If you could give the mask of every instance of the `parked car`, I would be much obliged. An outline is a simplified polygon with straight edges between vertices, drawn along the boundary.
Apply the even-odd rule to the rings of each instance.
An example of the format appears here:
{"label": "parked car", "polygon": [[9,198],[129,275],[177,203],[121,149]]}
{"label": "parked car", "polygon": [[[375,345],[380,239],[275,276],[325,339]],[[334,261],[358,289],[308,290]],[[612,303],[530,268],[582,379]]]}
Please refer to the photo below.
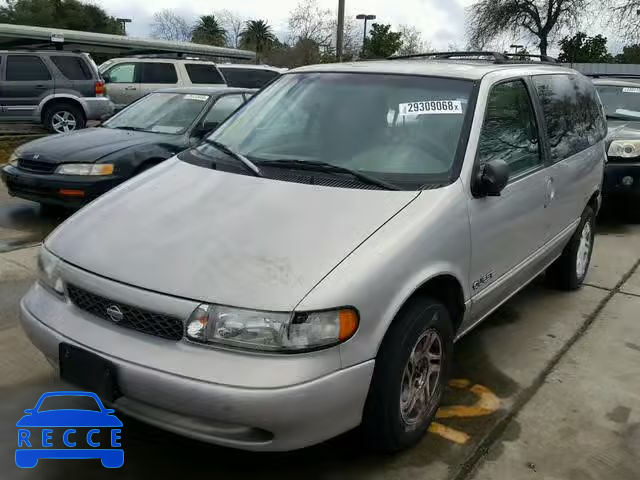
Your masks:
{"label": "parked car", "polygon": [[150,94],[131,105],[98,127],[63,135],[56,135],[35,140],[19,147],[10,158],[9,164],[2,169],[1,174],[10,194],[47,205],[79,208],[124,181],[158,164],[188,147],[200,142],[202,138],[213,130],[254,93],[250,89],[215,89],[203,87],[190,88],[166,89]]}
{"label": "parked car", "polygon": [[617,77],[611,75],[601,78],[597,78],[593,80],[604,106],[608,120],[609,130],[607,145],[608,162],[605,171],[603,193],[605,197],[613,199],[640,199],[640,83],[630,78]]}
{"label": "parked car", "polygon": [[[292,450],[317,443],[359,426],[365,440],[377,448],[394,451],[414,445],[422,438],[435,415],[449,377],[455,342],[545,270],[550,282],[566,290],[578,289],[587,275],[594,239],[594,218],[600,204],[606,122],[593,83],[576,71],[557,65],[497,60],[396,60],[309,66],[289,71],[258,94],[204,141],[84,208],[47,238],[40,254],[41,279],[21,301],[22,325],[33,342],[55,365],[62,342],[84,350],[96,371],[89,389],[106,393],[106,401],[122,412],[183,435],[226,446],[254,450]],[[105,366],[118,372],[117,379],[97,375]]]}
{"label": "parked car", "polygon": [[112,59],[100,65],[100,71],[106,82],[108,94],[119,110],[141,97],[162,88],[200,86],[223,88],[227,87],[225,80],[215,63],[196,59],[190,59],[130,57]]}
{"label": "parked car", "polygon": [[112,114],[114,107],[112,103],[105,95],[105,85],[94,63],[87,54],[61,51],[0,51],[0,121],[26,121],[43,124],[50,131],[56,133],[65,133],[86,127],[87,120],[99,120]]}
{"label": "parked car", "polygon": [[219,64],[218,67],[225,79],[227,85],[231,87],[248,88],[252,88],[259,89],[263,87],[286,71],[285,69],[263,65],[235,64]]}

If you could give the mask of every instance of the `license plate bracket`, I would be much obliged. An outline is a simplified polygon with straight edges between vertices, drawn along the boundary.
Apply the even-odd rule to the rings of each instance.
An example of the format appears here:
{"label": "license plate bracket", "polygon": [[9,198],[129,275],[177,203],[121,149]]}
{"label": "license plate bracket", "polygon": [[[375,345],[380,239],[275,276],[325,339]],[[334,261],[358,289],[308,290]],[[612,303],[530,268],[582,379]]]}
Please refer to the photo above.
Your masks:
{"label": "license plate bracket", "polygon": [[65,343],[59,343],[59,359],[60,375],[62,379],[76,386],[84,388],[95,393],[102,399],[108,402],[112,402],[121,396],[118,386],[118,371],[116,366],[111,362],[93,353],[81,348]]}

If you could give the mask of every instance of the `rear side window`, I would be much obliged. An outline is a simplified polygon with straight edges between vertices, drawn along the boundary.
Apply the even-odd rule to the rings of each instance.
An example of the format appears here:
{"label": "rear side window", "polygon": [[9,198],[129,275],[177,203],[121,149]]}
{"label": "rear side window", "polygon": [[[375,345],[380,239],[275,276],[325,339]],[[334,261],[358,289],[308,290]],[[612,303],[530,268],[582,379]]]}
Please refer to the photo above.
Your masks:
{"label": "rear side window", "polygon": [[184,64],[192,84],[224,84],[225,82],[215,65],[209,64]]}
{"label": "rear side window", "polygon": [[88,80],[92,79],[92,75],[89,66],[80,58],[73,56],[51,56],[50,58],[55,65],[68,80]]}
{"label": "rear side window", "polygon": [[578,75],[545,75],[533,77],[539,99],[542,107],[551,148],[551,154],[554,162],[558,162],[578,153],[602,140],[606,135],[606,122],[604,118],[603,111],[594,86],[588,79]]}
{"label": "rear side window", "polygon": [[512,177],[537,167],[542,164],[542,158],[540,154],[538,131],[534,112],[527,89],[523,81],[518,80],[499,84],[493,87],[488,99],[487,110],[479,142],[479,160],[481,164],[498,159],[503,160],[510,166],[510,176]]}
{"label": "rear side window", "polygon": [[9,55],[7,59],[6,74],[6,81],[37,81],[50,80],[52,78],[48,69],[44,63],[38,56],[28,55]]}
{"label": "rear side window", "polygon": [[142,70],[141,75],[141,83],[156,84],[174,84],[178,83],[176,71],[174,65],[170,63],[142,63],[141,66]]}
{"label": "rear side window", "polygon": [[229,68],[220,67],[227,81],[227,85],[231,87],[248,88],[261,88],[280,74],[271,70],[257,69]]}

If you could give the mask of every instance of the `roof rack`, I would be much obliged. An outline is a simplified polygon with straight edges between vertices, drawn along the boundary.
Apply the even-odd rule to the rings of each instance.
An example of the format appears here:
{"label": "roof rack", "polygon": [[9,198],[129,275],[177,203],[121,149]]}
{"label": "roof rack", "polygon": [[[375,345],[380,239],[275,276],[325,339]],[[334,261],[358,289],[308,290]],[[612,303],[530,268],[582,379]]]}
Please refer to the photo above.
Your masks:
{"label": "roof rack", "polygon": [[539,55],[519,53],[503,53],[492,51],[454,51],[452,52],[430,52],[418,54],[395,56],[388,57],[389,60],[406,59],[418,59],[447,60],[464,59],[486,61],[490,61],[494,63],[512,63],[516,64],[521,63],[530,63],[532,58],[539,59],[540,63],[551,63],[555,64],[559,62],[555,58],[545,55]]}
{"label": "roof rack", "polygon": [[615,77],[622,78],[640,78],[640,74],[617,73],[585,73],[584,75],[588,77],[595,78],[617,78]]}

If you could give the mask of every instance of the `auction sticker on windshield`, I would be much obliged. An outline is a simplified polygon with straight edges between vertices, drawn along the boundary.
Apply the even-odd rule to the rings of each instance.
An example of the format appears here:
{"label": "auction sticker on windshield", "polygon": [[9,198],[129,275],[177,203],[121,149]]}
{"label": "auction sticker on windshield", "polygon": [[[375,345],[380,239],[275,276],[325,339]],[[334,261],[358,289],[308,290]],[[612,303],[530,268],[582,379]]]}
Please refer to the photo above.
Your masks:
{"label": "auction sticker on windshield", "polygon": [[624,93],[640,93],[640,88],[628,87],[626,87],[622,89]]}
{"label": "auction sticker on windshield", "polygon": [[413,115],[436,114],[463,114],[462,103],[460,100],[433,100],[431,101],[420,101],[404,103],[399,104],[399,116]]}
{"label": "auction sticker on windshield", "polygon": [[188,100],[194,100],[204,102],[208,100],[209,98],[209,96],[205,95],[187,94],[189,95],[185,95],[185,99]]}

